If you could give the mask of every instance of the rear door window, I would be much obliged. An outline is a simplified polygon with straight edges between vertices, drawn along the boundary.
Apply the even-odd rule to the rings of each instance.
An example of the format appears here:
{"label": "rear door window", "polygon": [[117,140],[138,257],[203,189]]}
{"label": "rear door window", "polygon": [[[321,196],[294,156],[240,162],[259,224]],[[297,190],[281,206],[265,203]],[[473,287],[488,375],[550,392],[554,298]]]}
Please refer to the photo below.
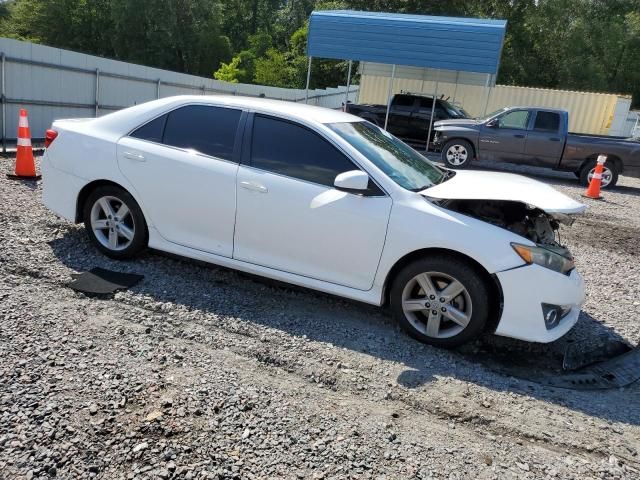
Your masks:
{"label": "rear door window", "polygon": [[171,146],[194,150],[203,154],[227,160],[232,160],[235,139],[241,114],[241,110],[220,107],[201,105],[190,105],[176,109],[168,114],[164,130],[163,143]]}
{"label": "rear door window", "polygon": [[560,125],[560,114],[553,112],[538,111],[536,117],[534,126],[534,130],[538,131],[553,132],[558,132]]}
{"label": "rear door window", "polygon": [[415,98],[410,96],[404,95],[395,95],[393,102],[393,106],[405,110],[410,109],[414,107],[415,102]]}
{"label": "rear door window", "polygon": [[433,106],[433,99],[431,98],[420,98],[420,108],[424,110],[428,109],[430,112]]}
{"label": "rear door window", "polygon": [[323,185],[332,187],[338,174],[358,169],[345,155],[318,134],[304,127],[293,123],[264,116],[256,115],[253,124],[253,132],[251,152],[251,165],[256,168],[282,175]]}

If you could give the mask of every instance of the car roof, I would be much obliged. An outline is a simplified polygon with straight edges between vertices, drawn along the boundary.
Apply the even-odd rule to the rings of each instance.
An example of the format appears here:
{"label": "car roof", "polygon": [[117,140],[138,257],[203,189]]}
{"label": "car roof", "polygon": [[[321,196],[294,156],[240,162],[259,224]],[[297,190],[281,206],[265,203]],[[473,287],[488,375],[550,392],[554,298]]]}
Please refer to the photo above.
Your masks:
{"label": "car roof", "polygon": [[147,102],[94,119],[90,124],[103,134],[115,138],[126,134],[135,128],[162,114],[179,107],[192,104],[220,106],[245,109],[251,111],[282,117],[303,123],[317,123],[362,122],[362,118],[341,111],[293,102],[242,96],[218,95],[184,95],[164,98]]}
{"label": "car roof", "polygon": [[[310,120],[322,123],[351,122],[363,120],[359,117],[349,114],[342,111],[295,102],[253,97],[235,96],[224,96],[216,96],[206,97],[212,104],[232,106],[268,113],[284,115],[297,118],[301,120]],[[193,101],[201,100],[203,96],[189,96],[184,98]]]}
{"label": "car roof", "polygon": [[517,109],[534,110],[538,110],[557,113],[563,113],[567,111],[565,110],[556,108],[540,106],[531,106],[518,105],[514,106],[504,107],[505,111],[507,109]]}

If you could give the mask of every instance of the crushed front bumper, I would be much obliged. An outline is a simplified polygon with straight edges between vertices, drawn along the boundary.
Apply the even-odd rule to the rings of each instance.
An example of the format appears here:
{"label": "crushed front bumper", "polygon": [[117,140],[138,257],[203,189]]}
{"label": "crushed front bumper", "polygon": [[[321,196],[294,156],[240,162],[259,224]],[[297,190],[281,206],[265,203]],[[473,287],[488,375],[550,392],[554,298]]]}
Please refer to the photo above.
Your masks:
{"label": "crushed front bumper", "polygon": [[[549,343],[563,336],[574,326],[578,319],[581,307],[585,299],[585,288],[582,276],[574,269],[568,276],[534,264],[496,273],[503,292],[503,311],[495,334],[510,337],[532,342]],[[560,305],[570,307],[569,311],[557,324],[554,328],[547,329],[543,315],[542,304]]]}

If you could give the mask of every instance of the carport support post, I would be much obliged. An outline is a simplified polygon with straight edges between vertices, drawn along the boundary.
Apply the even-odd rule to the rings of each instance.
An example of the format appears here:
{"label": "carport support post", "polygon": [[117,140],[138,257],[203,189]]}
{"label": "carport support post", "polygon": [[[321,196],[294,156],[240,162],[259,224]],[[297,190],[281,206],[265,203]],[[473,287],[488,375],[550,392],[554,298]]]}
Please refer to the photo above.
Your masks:
{"label": "carport support post", "polygon": [[491,79],[492,75],[491,74],[487,74],[487,78],[485,87],[489,90],[487,90],[487,95],[485,104],[483,112],[483,116],[485,116],[487,112],[490,96],[492,88],[491,85]]}
{"label": "carport support post", "polygon": [[348,66],[348,71],[346,89],[345,96],[344,109],[343,109],[346,113],[347,109],[347,105],[349,101],[349,94],[351,78],[352,70],[352,60],[350,60]]}
{"label": "carport support post", "polygon": [[386,113],[385,118],[384,129],[387,130],[390,111],[393,92],[393,88],[395,77],[396,70],[396,66],[394,63],[392,67],[392,72],[388,92],[388,97]]}
{"label": "carport support post", "polygon": [[309,94],[310,81],[312,62],[312,56],[310,56],[309,59],[308,64],[308,68],[306,80],[305,102],[307,104],[308,104]]}
{"label": "carport support post", "polygon": [[429,147],[434,120],[435,105],[436,105],[440,71],[438,69],[436,72],[436,79],[434,91],[433,96],[432,106],[430,118],[429,127],[425,152],[429,152]]}
{"label": "carport support post", "polygon": [[1,91],[2,113],[2,150],[3,154],[6,153],[6,73],[6,60],[5,55],[3,52],[1,55]]}
{"label": "carport support post", "polygon": [[459,80],[459,71],[456,71],[456,75],[454,91],[451,103],[455,106],[455,104],[457,92]]}
{"label": "carport support post", "polygon": [[94,116],[98,118],[99,108],[99,102],[100,80],[100,73],[99,69],[95,69],[95,109]]}

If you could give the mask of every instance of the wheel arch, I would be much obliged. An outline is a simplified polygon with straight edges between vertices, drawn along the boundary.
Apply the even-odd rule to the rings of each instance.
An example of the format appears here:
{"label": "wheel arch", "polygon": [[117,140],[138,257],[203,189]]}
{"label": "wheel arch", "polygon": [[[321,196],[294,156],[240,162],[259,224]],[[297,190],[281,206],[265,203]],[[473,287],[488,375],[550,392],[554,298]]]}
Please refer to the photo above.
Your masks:
{"label": "wheel arch", "polygon": [[81,223],[83,220],[83,211],[85,203],[90,194],[97,188],[103,186],[112,186],[120,188],[128,193],[136,201],[142,212],[148,229],[149,224],[149,220],[143,206],[135,193],[121,184],[110,180],[101,179],[91,181],[87,184],[79,191],[76,202],[75,215],[75,223]]}
{"label": "wheel arch", "polygon": [[382,296],[382,306],[388,306],[390,301],[390,295],[391,287],[397,276],[402,269],[414,261],[429,256],[447,256],[461,260],[472,266],[476,271],[485,281],[490,291],[489,319],[484,331],[492,333],[496,330],[502,313],[503,297],[502,287],[496,275],[491,274],[478,262],[471,257],[457,251],[444,248],[426,248],[413,251],[405,255],[396,261],[387,274],[384,282]]}
{"label": "wheel arch", "polygon": [[[621,158],[616,155],[612,154],[606,154],[607,162],[611,161],[614,164],[618,174],[623,173],[624,169],[624,164]],[[594,154],[584,159],[578,171],[581,172],[585,168],[586,168],[591,161],[597,161],[597,157],[602,154]]]}

